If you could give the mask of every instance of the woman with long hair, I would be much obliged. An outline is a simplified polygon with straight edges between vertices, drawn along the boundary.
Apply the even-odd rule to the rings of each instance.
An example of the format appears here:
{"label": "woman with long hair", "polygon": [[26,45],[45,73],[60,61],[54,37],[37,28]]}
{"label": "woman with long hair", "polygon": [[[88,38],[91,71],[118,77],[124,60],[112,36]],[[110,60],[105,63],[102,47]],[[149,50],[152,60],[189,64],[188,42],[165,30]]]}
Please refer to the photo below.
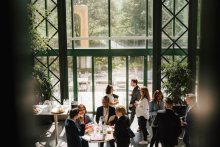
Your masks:
{"label": "woman with long hair", "polygon": [[136,101],[135,105],[136,107],[136,114],[138,118],[138,123],[143,133],[143,135],[144,139],[138,143],[141,145],[148,144],[147,138],[149,134],[146,127],[147,121],[149,118],[149,105],[150,97],[148,88],[144,86],[143,88],[142,86],[140,91],[141,97],[139,101]]}
{"label": "woman with long hair", "polygon": [[111,85],[107,85],[106,90],[106,94],[109,98],[109,104],[107,105],[114,107],[115,109],[115,105],[119,104],[118,103],[118,97],[114,97],[113,92],[113,86]]}
{"label": "woman with long hair", "polygon": [[150,147],[154,147],[153,146],[155,143],[155,147],[158,147],[159,139],[158,140],[158,135],[156,135],[157,129],[158,126],[154,126],[153,121],[154,123],[155,116],[156,118],[157,112],[158,110],[162,110],[166,108],[165,107],[163,100],[163,95],[161,91],[160,90],[156,90],[153,95],[153,97],[149,104],[149,112],[152,117],[152,122],[151,127],[152,125],[153,136],[150,143]]}

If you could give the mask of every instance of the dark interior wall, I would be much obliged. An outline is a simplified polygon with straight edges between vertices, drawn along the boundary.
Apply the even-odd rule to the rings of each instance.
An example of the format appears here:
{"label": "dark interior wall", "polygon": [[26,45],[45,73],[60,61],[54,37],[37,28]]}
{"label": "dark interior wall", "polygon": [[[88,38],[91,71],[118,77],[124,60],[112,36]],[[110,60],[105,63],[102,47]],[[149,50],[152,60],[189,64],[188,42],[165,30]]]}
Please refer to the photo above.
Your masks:
{"label": "dark interior wall", "polygon": [[0,60],[1,76],[1,114],[1,146],[3,147],[9,146],[30,147],[34,146],[35,140],[34,140],[36,132],[32,109],[33,103],[33,86],[31,83],[31,67],[33,59],[30,53],[29,42],[27,10],[27,0],[15,0],[11,1],[1,1],[0,9],[1,21],[0,31],[1,37],[0,41],[1,47],[1,56]]}
{"label": "dark interior wall", "polygon": [[219,124],[220,112],[219,110],[220,106],[220,79],[219,81],[220,75],[219,73],[220,69],[220,60],[219,56],[220,44],[220,25],[219,21],[220,15],[219,7],[220,9],[219,0],[202,0],[201,26],[201,40],[200,59],[199,82],[199,93],[198,102],[200,107],[200,111],[199,130],[198,129],[199,137],[199,147],[212,147],[219,146],[220,142],[219,143],[220,122]]}

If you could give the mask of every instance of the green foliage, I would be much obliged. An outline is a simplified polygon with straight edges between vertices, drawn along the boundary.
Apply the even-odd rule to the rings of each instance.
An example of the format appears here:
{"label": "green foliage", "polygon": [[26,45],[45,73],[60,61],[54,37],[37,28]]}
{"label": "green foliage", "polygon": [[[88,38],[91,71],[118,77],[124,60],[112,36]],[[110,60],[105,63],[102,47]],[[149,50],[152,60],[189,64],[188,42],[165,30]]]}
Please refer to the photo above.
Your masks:
{"label": "green foliage", "polygon": [[[47,43],[46,38],[42,38],[36,28],[38,24],[39,18],[36,17],[36,14],[38,10],[34,5],[30,4],[28,4],[28,15],[29,13],[28,17],[30,22],[29,30],[30,36],[30,40],[31,42],[30,47],[32,52],[37,53],[39,51],[43,51],[41,52],[47,53],[48,46],[47,48],[48,41]],[[46,15],[50,15],[49,14],[46,10],[44,16],[46,17]]]}
{"label": "green foliage", "polygon": [[45,72],[46,70],[47,72],[46,68],[45,68],[41,66],[35,66],[33,69],[32,74],[32,78],[34,83],[36,87],[35,89],[36,94],[36,98],[35,103],[38,104],[40,103],[38,102],[44,102],[46,100],[51,100],[52,94],[53,96],[53,91],[52,89],[53,87],[50,80]]}
{"label": "green foliage", "polygon": [[189,91],[190,85],[193,80],[192,77],[192,73],[190,69],[188,69],[188,67],[187,63],[180,63],[180,60],[175,60],[177,61],[171,61],[170,63],[162,64],[161,68],[161,72],[162,76],[165,76],[166,74],[166,78],[162,81],[164,81],[164,83],[162,83],[162,88],[168,97],[173,98],[175,104],[184,105],[186,105],[185,99],[184,99],[186,95]]}

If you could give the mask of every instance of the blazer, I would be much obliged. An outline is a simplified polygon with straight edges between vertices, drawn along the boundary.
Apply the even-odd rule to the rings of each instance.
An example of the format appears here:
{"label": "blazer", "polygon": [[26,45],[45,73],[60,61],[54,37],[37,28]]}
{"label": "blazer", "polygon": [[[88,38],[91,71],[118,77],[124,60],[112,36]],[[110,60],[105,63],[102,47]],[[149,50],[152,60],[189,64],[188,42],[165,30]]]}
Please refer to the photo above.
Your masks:
{"label": "blazer", "polygon": [[66,132],[67,142],[68,147],[82,147],[81,142],[81,137],[79,136],[84,136],[85,130],[85,124],[81,124],[81,129],[79,129],[77,125],[74,121],[69,118],[68,117],[65,121],[65,128]]}
{"label": "blazer", "polygon": [[185,133],[190,136],[195,136],[196,134],[195,132],[197,125],[196,121],[199,119],[197,119],[198,117],[198,109],[199,111],[198,106],[196,103],[189,111],[190,112],[186,112],[187,115],[182,117],[182,121],[184,122]]}
{"label": "blazer", "polygon": [[[88,123],[93,123],[94,121],[86,114],[84,114],[84,123],[86,119],[88,125]],[[76,119],[76,122],[79,128],[81,129],[81,123],[79,119]]]}
{"label": "blazer", "polygon": [[115,125],[115,130],[113,134],[116,138],[117,142],[117,146],[120,147],[128,147],[130,143],[130,138],[126,127],[124,123],[125,122],[128,128],[129,127],[130,127],[129,119],[127,115],[123,115],[125,116],[120,117],[117,121]]}
{"label": "blazer", "polygon": [[152,122],[151,126],[154,127],[158,127],[153,124],[155,118],[157,114],[158,109],[159,110],[161,110],[165,109],[165,105],[163,101],[161,101],[160,105],[160,109],[157,104],[154,100],[153,100],[149,102],[149,113],[152,117]]}
{"label": "blazer", "polygon": [[[111,126],[115,124],[118,119],[115,112],[115,108],[114,108],[110,106],[109,105],[109,110],[108,121],[110,117],[114,115],[115,115],[115,119],[111,122]],[[97,108],[96,115],[96,121],[98,125],[99,121],[100,116],[103,116],[103,106],[101,106]]]}
{"label": "blazer", "polygon": [[159,135],[159,141],[164,144],[172,146],[177,145],[178,145],[178,138],[179,136],[182,132],[181,124],[179,115],[175,113],[170,109],[166,109],[162,110],[159,110],[156,117],[155,116],[154,125],[156,126],[158,125],[157,133],[155,134]]}
{"label": "blazer", "polygon": [[138,85],[133,89],[132,94],[132,96],[130,102],[130,104],[133,104],[133,107],[136,108],[134,105],[134,104],[136,100],[139,101],[141,97],[140,91],[140,87]]}

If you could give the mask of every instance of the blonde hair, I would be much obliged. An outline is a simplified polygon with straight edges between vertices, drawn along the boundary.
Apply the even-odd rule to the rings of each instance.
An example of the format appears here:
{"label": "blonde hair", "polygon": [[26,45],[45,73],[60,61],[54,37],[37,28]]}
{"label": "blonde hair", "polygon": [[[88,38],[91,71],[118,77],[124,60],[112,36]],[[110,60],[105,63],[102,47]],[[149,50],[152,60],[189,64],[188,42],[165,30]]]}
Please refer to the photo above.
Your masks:
{"label": "blonde hair", "polygon": [[148,102],[150,101],[150,97],[148,88],[146,86],[142,86],[144,87],[141,87],[141,90],[143,94],[142,95],[140,100],[138,101],[142,101],[143,98],[145,98],[149,101]]}
{"label": "blonde hair", "polygon": [[116,110],[124,115],[125,113],[126,115],[126,110],[125,106],[121,105],[117,105],[119,106],[116,106]]}

